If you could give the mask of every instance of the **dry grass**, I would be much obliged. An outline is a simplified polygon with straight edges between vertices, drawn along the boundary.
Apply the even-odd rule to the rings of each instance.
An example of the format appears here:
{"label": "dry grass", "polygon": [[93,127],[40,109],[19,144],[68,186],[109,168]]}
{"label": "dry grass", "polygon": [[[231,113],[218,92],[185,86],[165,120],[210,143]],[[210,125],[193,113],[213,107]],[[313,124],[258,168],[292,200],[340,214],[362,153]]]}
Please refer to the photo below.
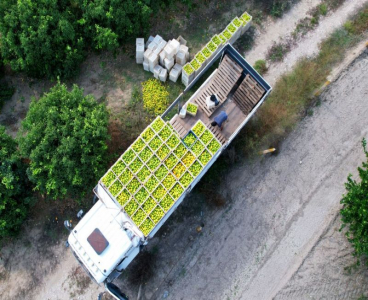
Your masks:
{"label": "dry grass", "polygon": [[368,9],[367,7],[361,11],[355,19],[347,22],[344,27],[349,33],[354,34],[362,34],[367,30],[368,18]]}
{"label": "dry grass", "polygon": [[278,43],[274,42],[274,43],[268,51],[267,55],[266,56],[267,60],[269,60],[273,62],[277,62],[282,61],[285,55],[286,54],[291,51],[292,43],[293,45],[293,40],[289,38],[284,41],[282,41]]}
{"label": "dry grass", "polygon": [[256,71],[260,74],[262,75],[266,73],[268,69],[267,64],[265,60],[257,60],[254,65],[255,66],[253,66]]}
{"label": "dry grass", "polygon": [[362,34],[366,33],[368,29],[368,5],[365,8],[342,28],[337,30],[326,40],[320,46],[320,52],[318,56],[312,59],[304,59],[300,61],[290,73],[284,75],[278,80],[272,93],[265,103],[258,112],[255,117],[244,132],[245,134],[237,141],[246,145],[245,150],[248,154],[257,151],[261,146],[266,147],[275,144],[289,132],[306,113],[314,98],[312,93],[325,82],[328,75],[334,66],[343,59],[347,50],[362,39]]}
{"label": "dry grass", "polygon": [[325,79],[328,73],[326,69],[319,67],[316,62],[308,60],[302,60],[292,72],[284,76],[277,82],[276,87],[268,100],[259,112],[259,118],[262,124],[262,128],[260,128],[259,133],[263,135],[276,129],[277,133],[281,134],[291,129],[297,120],[300,112],[306,105],[310,103],[312,93]]}

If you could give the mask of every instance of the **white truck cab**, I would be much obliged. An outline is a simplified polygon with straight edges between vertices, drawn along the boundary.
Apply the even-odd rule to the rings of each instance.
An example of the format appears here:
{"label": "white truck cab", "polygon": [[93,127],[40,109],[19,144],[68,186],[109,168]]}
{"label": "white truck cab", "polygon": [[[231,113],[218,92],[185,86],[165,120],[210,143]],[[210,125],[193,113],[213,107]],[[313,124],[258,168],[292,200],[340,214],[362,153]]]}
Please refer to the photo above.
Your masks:
{"label": "white truck cab", "polygon": [[102,187],[98,185],[94,190],[99,199],[90,210],[82,219],[70,232],[68,239],[68,243],[73,253],[81,264],[97,284],[102,283],[107,279],[111,281],[120,275],[121,271],[126,268],[139,252],[140,246],[145,243],[144,236],[139,230],[127,217],[122,210],[104,191]]}

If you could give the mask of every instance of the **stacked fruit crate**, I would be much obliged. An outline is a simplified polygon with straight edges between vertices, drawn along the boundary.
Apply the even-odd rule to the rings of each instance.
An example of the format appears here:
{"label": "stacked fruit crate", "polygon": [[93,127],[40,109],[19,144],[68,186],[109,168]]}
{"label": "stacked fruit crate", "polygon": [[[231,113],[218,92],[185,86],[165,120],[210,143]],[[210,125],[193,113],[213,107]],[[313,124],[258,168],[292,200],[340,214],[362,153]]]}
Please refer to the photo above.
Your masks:
{"label": "stacked fruit crate", "polygon": [[201,172],[215,154],[220,150],[221,144],[207,127],[200,120],[196,123],[184,138],[180,139],[179,135],[170,124],[157,117],[122,155],[103,177],[100,182],[108,191],[113,198],[121,205],[123,209],[140,230],[147,236],[155,227]]}
{"label": "stacked fruit crate", "polygon": [[208,44],[197,53],[192,60],[183,66],[182,77],[182,83],[187,87],[192,81],[202,70],[213,57],[221,50],[222,46],[228,43],[232,44],[249,28],[251,24],[252,18],[246,11],[241,17],[237,17],[232,20],[221,33],[212,37]]}

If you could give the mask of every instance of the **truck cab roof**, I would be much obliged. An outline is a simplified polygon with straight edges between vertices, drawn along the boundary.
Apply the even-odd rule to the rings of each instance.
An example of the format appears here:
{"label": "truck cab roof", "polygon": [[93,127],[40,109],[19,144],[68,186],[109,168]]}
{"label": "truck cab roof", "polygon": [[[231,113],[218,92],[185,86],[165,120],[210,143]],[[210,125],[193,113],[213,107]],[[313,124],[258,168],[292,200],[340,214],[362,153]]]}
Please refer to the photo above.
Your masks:
{"label": "truck cab roof", "polygon": [[111,201],[111,203],[105,203],[99,200],[89,211],[72,231],[68,239],[68,241],[75,254],[88,270],[98,284],[103,282],[120,261],[122,261],[131,248],[134,246],[132,241],[135,236],[123,226],[127,219],[123,212]]}

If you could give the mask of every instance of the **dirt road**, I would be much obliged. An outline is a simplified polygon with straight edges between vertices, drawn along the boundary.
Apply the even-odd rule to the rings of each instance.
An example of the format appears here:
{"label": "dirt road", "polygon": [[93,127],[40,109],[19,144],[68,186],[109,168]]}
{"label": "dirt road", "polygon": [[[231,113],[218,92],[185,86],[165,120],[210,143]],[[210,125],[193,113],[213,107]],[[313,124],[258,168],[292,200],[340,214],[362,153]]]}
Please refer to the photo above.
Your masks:
{"label": "dirt road", "polygon": [[[339,225],[329,225],[334,218],[347,173],[354,171],[363,158],[359,140],[367,134],[366,105],[368,77],[364,72],[367,67],[365,58],[353,67],[352,75],[344,75],[323,94],[322,106],[315,109],[315,114],[304,121],[282,146],[280,154],[256,163],[236,166],[224,183],[223,189],[232,199],[226,207],[211,211],[205,209],[196,195],[191,195],[173,216],[176,222],[167,225],[150,244],[150,249],[157,252],[154,276],[143,285],[143,299],[161,299],[164,294],[170,299],[267,299],[274,296],[278,299],[297,299],[311,295],[317,300],[320,292],[329,297],[334,286],[348,286],[354,279],[360,286],[367,283],[359,276],[348,281],[341,270],[345,265],[351,264],[348,245],[343,237],[333,230]],[[4,247],[1,254],[5,259],[0,261],[0,298],[9,299],[60,299],[95,299],[103,288],[91,283],[81,270],[73,256],[61,243],[52,245],[39,243],[39,237],[53,232],[36,230],[27,225],[24,236],[9,247]],[[280,32],[282,37],[294,28],[290,25],[305,17],[305,12],[321,1],[315,0],[302,0],[283,19],[270,23],[257,39],[262,45],[261,51],[259,45],[245,57],[257,59],[273,43],[266,36],[273,36],[272,32]],[[365,1],[347,0],[354,8],[346,4],[337,11],[338,17],[331,15],[324,17],[329,20],[338,19],[334,24],[342,24],[347,18],[347,12],[357,11]],[[117,284],[134,299],[140,286],[127,281],[133,269],[133,265]],[[319,26],[308,38],[308,45],[315,49],[325,35],[327,28]],[[321,263],[325,258],[324,253],[340,258],[338,268]],[[274,65],[265,77],[272,82],[281,74],[279,65]],[[296,47],[288,55],[285,62],[291,67],[288,56],[298,57],[301,48]],[[204,220],[206,226],[201,234],[196,234],[195,227]],[[19,100],[16,104],[26,111],[26,104]],[[317,241],[326,228],[329,229],[318,243]],[[94,83],[95,90],[101,92],[101,87]],[[343,252],[337,252],[340,245]]]}
{"label": "dirt road", "polygon": [[351,247],[346,238],[339,230],[341,223],[338,216],[327,229],[325,233],[308,255],[298,270],[284,287],[275,297],[276,300],[301,299],[301,300],[312,299],[334,299],[345,300],[358,299],[363,295],[367,296],[368,286],[367,278],[368,274],[366,267],[354,268],[355,259],[351,255]]}
{"label": "dirt road", "polygon": [[[241,165],[230,173],[223,187],[232,191],[232,205],[227,211],[219,213],[211,219],[211,227],[207,228],[189,256],[184,256],[178,264],[183,264],[186,271],[184,276],[166,279],[175,283],[171,286],[165,285],[155,298],[159,299],[165,289],[169,292],[169,299],[272,299],[285,286],[322,235],[334,219],[339,208],[339,201],[344,190],[344,183],[349,172],[353,173],[364,158],[361,146],[362,137],[368,137],[367,103],[368,89],[368,50],[363,55],[352,64],[321,96],[322,105],[316,108],[312,117],[307,117],[287,139],[283,144],[278,157],[270,157],[253,165]],[[322,256],[327,257],[339,253],[338,249],[326,247]],[[277,299],[301,299],[290,293],[283,293]],[[368,281],[367,277],[359,277],[359,286],[367,286]],[[320,278],[332,278],[334,274],[319,274]],[[344,285],[345,292],[355,289],[355,285],[348,286]],[[328,281],[321,280],[319,285],[328,286]],[[346,279],[339,271],[341,283]],[[341,249],[348,257],[346,246]],[[340,296],[345,299],[344,289]]]}
{"label": "dirt road", "polygon": [[293,50],[285,56],[282,62],[274,64],[272,64],[269,70],[269,82],[272,86],[277,80],[277,78],[285,72],[292,70],[295,63],[303,57],[311,57],[319,53],[319,45],[321,41],[329,37],[333,32],[335,30],[341,27],[347,21],[349,17],[360,9],[367,2],[362,0],[348,0],[337,10],[333,13],[331,13],[321,20],[317,29],[310,32],[299,42]]}
{"label": "dirt road", "polygon": [[[335,218],[338,210],[340,197],[344,190],[343,184],[349,171],[355,174],[356,168],[364,158],[360,144],[362,137],[368,137],[367,103],[368,89],[368,51],[364,52],[321,96],[321,106],[315,108],[313,116],[306,118],[282,145],[279,156],[271,156],[255,163],[236,166],[224,182],[223,189],[231,192],[230,206],[210,213],[202,233],[196,236],[195,226],[201,219],[199,210],[183,222],[159,232],[160,239],[153,240],[151,246],[158,247],[158,256],[155,266],[155,274],[144,286],[142,299],[162,299],[164,294],[169,299],[273,299],[330,299],[335,296],[339,299],[356,299],[368,290],[368,274],[361,271],[351,275],[343,269],[352,265],[353,260],[350,256],[351,249],[342,234],[337,231],[340,222]],[[74,257],[59,244],[58,261],[63,262],[55,267],[45,283],[33,291],[34,299],[95,299],[102,288],[90,283],[84,274],[78,270]],[[137,286],[131,284],[124,277],[116,283],[134,299],[137,292]],[[175,216],[181,215],[188,208],[184,206]],[[187,202],[196,202],[196,198],[190,197]]]}
{"label": "dirt road", "polygon": [[[320,42],[332,34],[332,32],[343,25],[351,15],[360,9],[366,2],[362,0],[347,0],[336,11],[330,12],[320,20],[317,28],[309,32],[300,40],[296,44],[290,52],[286,54],[281,62],[271,64],[267,73],[266,78],[271,85],[274,85],[277,80],[282,74],[291,70],[297,61],[303,57],[310,57],[317,54],[319,50],[319,46]],[[318,0],[309,0],[307,1],[301,1],[287,14],[281,19],[274,21],[270,21],[259,34],[256,39],[256,45],[252,50],[245,54],[246,59],[253,65],[258,59],[265,59],[269,50],[275,41],[277,43],[291,37],[296,27],[298,21],[302,20],[312,8],[322,2]]]}

